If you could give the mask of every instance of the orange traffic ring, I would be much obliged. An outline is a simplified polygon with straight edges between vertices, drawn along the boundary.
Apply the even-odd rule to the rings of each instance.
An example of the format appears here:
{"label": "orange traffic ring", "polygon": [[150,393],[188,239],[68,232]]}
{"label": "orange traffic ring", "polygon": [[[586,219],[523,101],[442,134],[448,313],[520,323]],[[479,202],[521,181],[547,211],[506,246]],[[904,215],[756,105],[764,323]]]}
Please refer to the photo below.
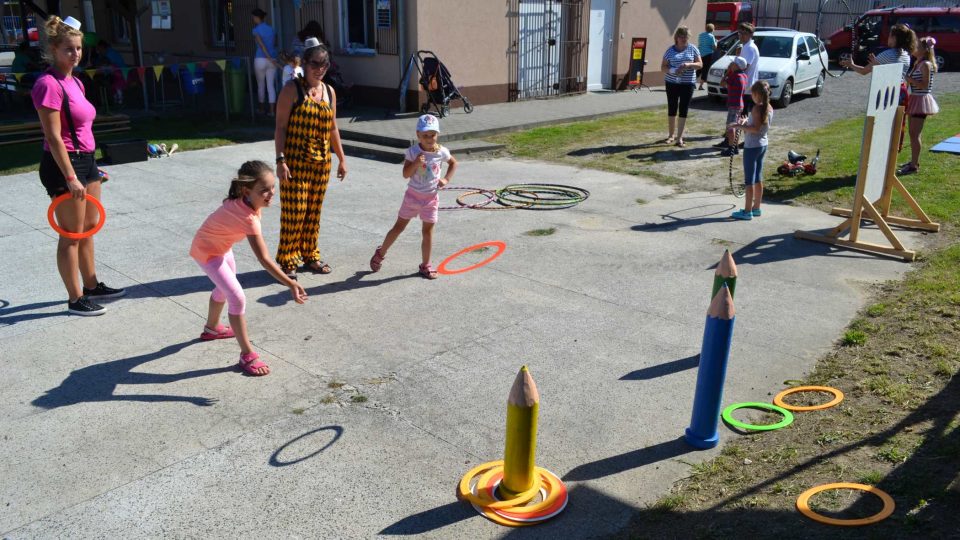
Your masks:
{"label": "orange traffic ring", "polygon": [[[505,243],[501,241],[489,241],[465,248],[446,258],[437,268],[437,272],[441,274],[451,275],[463,273],[485,265],[497,258],[505,251],[506,247]],[[464,254],[487,246],[493,246],[498,249],[494,254],[480,262],[460,269],[450,270],[446,268],[447,264]]]}
{"label": "orange traffic ring", "polygon": [[[841,402],[844,398],[844,394],[839,389],[823,386],[796,386],[782,391],[775,396],[773,402],[776,405],[791,411],[799,412],[821,410],[835,406]],[[787,404],[783,399],[788,395],[799,392],[813,392],[811,391],[829,393],[834,395],[834,399],[828,402],[819,405],[807,406],[799,406]]]}
{"label": "orange traffic ring", "polygon": [[[821,485],[809,489],[801,494],[797,499],[796,506],[801,513],[809,518],[821,523],[840,526],[861,526],[876,523],[892,515],[895,508],[895,503],[890,495],[874,486],[862,484],[841,482]],[[877,514],[865,518],[851,519],[841,519],[826,517],[810,509],[808,502],[813,495],[823,491],[834,489],[851,489],[869,492],[879,497],[883,503],[883,508]]]}
{"label": "orange traffic ring", "polygon": [[[535,467],[534,481],[531,488],[510,498],[501,499],[497,491],[503,477],[503,459],[478,465],[461,478],[457,490],[457,498],[469,502],[477,512],[493,522],[506,526],[519,527],[532,525],[553,518],[565,509],[569,496],[567,489],[560,478],[551,472],[540,467]],[[529,504],[538,494],[542,501],[533,504]]]}
{"label": "orange traffic ring", "polygon": [[105,222],[105,209],[98,199],[89,194],[85,196],[86,200],[91,202],[97,209],[99,213],[99,219],[97,224],[92,228],[84,232],[79,233],[67,231],[60,226],[56,221],[54,217],[54,213],[57,206],[73,196],[69,193],[65,193],[55,198],[54,198],[49,207],[47,213],[48,222],[55,231],[62,236],[69,239],[78,240],[90,237],[97,233],[103,226]]}

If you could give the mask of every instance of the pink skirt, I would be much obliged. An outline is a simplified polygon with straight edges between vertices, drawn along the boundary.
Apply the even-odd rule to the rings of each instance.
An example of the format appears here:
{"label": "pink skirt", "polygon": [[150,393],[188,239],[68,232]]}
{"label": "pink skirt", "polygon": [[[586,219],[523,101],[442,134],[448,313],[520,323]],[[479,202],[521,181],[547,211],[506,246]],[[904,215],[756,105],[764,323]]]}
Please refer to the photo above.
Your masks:
{"label": "pink skirt", "polygon": [[906,113],[911,116],[923,115],[928,116],[937,114],[939,111],[939,107],[932,94],[914,94],[909,96]]}

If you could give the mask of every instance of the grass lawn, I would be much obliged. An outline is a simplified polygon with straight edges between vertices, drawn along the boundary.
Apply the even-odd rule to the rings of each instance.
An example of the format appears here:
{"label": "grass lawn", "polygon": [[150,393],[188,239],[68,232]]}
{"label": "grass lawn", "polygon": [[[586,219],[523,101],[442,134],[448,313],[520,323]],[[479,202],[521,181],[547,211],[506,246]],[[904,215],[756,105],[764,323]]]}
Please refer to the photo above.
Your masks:
{"label": "grass lawn", "polygon": [[[171,112],[170,117],[131,118],[131,131],[108,134],[97,138],[97,142],[130,139],[145,139],[152,143],[166,143],[169,149],[173,142],[179,144],[180,150],[195,150],[237,143],[258,141],[270,139],[273,135],[272,129],[269,125],[251,124],[247,117],[228,123],[219,117],[214,119],[204,116],[175,115]],[[41,151],[40,142],[4,146],[0,146],[0,176],[38,170]],[[97,158],[102,157],[98,149]]]}
{"label": "grass lawn", "polygon": [[[635,512],[630,524],[615,538],[960,538],[960,259],[960,156],[922,152],[922,173],[901,179],[929,215],[943,225],[906,279],[877,286],[867,307],[846,329],[837,329],[836,349],[821,359],[803,383],[841,388],[846,397],[840,405],[823,411],[796,413],[793,425],[777,431],[741,435],[730,440],[715,459],[691,467],[689,476],[673,485],[660,500]],[[629,153],[649,145],[635,143],[662,137],[662,111],[645,111],[608,119],[532,130],[500,137],[514,155],[651,177],[671,184],[685,181],[657,168],[657,156],[669,158],[664,152],[644,161]],[[765,198],[826,209],[851,203],[859,156],[863,119],[852,118],[788,137],[770,151],[778,157],[788,148],[823,148],[825,157],[815,177],[776,178],[775,163],[769,163]],[[800,515],[794,507],[799,494],[811,487],[836,481],[872,484],[892,495],[897,509],[887,520],[863,528],[820,525]],[[819,493],[811,499],[810,507],[828,516],[844,519],[869,516],[880,510],[879,499],[850,489]],[[956,133],[960,124],[960,93],[939,97],[942,113],[928,121],[923,134],[926,148]],[[825,394],[806,393],[790,398],[794,404],[816,404],[828,399]],[[895,194],[893,207],[905,213],[906,205]],[[908,143],[902,156],[910,156]]]}

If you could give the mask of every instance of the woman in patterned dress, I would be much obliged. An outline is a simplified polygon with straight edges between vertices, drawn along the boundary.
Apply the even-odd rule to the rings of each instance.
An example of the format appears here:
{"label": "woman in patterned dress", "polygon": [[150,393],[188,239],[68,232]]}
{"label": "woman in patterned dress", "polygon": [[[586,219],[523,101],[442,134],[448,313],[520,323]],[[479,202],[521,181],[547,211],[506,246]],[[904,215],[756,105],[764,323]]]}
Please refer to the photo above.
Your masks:
{"label": "woman in patterned dress", "polygon": [[337,177],[342,181],[348,173],[336,120],[336,96],[334,90],[322,82],[330,61],[328,49],[314,37],[306,39],[303,57],[304,76],[286,83],[278,99],[275,141],[277,173],[280,183],[281,211],[281,230],[276,262],[290,278],[296,279],[297,268],[302,263],[304,268],[315,273],[328,274],[333,270],[321,260],[318,244],[321,210],[332,166],[331,148],[338,157]]}

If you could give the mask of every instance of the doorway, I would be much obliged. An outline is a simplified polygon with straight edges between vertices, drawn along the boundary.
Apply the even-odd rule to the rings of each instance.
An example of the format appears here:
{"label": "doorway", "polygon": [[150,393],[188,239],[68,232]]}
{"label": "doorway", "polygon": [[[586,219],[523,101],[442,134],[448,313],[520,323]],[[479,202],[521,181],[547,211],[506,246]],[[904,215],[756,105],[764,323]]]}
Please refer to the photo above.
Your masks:
{"label": "doorway", "polygon": [[612,52],[614,36],[614,0],[592,0],[590,6],[587,90],[595,90],[608,89],[612,87]]}

